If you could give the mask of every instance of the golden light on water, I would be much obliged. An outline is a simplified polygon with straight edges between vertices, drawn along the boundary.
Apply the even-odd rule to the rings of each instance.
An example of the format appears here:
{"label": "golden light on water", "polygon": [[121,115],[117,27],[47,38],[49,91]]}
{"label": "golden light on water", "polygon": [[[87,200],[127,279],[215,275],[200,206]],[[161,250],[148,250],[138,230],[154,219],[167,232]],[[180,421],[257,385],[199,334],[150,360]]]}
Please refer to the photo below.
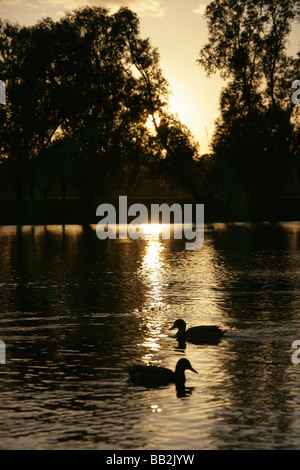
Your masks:
{"label": "golden light on water", "polygon": [[162,286],[162,278],[164,271],[164,262],[162,254],[164,250],[164,248],[160,240],[151,238],[148,241],[142,263],[140,273],[142,277],[144,282],[149,288],[149,292],[151,293],[152,301],[157,304],[159,300],[159,294],[161,290]]}
{"label": "golden light on water", "polygon": [[162,409],[158,406],[160,405],[151,405],[151,409],[153,413],[158,412],[158,413],[162,411]]}
{"label": "golden light on water", "polygon": [[[160,345],[155,337],[150,337],[146,338],[142,345],[146,348],[150,350],[152,352],[156,352],[160,350]],[[144,358],[144,359],[148,359],[152,357],[152,355],[151,353],[149,358],[149,352]]]}
{"label": "golden light on water", "polygon": [[156,237],[160,235],[166,227],[169,227],[167,225],[159,224],[145,224],[140,226],[141,231],[146,235]]}
{"label": "golden light on water", "polygon": [[163,331],[165,319],[164,316],[164,304],[162,295],[162,291],[164,286],[165,262],[164,255],[164,247],[159,237],[163,227],[162,225],[147,224],[143,227],[144,233],[148,235],[144,252],[140,268],[138,272],[139,276],[146,287],[147,288],[145,306],[143,310],[145,314],[145,325],[147,333],[144,338],[142,345],[145,349],[145,354],[142,359],[146,363],[153,363],[153,359],[161,348],[161,338],[165,336]]}

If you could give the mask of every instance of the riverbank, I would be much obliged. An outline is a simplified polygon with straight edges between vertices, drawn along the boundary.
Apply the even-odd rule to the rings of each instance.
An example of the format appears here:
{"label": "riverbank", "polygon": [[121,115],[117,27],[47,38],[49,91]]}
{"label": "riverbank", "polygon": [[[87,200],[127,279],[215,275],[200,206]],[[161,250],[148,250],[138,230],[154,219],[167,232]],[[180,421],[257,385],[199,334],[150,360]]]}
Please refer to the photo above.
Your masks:
{"label": "riverbank", "polygon": [[[24,200],[20,205],[14,199],[0,199],[0,225],[33,225],[70,224],[95,224],[99,222],[99,217],[96,216],[96,210],[99,204],[104,203],[110,203],[118,210],[119,199],[115,199],[96,202],[89,205],[79,199],[67,199],[63,200],[57,199],[42,200],[44,199]],[[258,217],[249,217],[247,213],[237,216],[226,213],[219,210],[209,204],[205,204],[205,222],[262,221],[291,221],[300,220],[300,198],[285,198],[272,214],[263,214]],[[128,199],[128,206],[137,203],[143,203],[149,211],[151,204],[160,204],[165,203],[169,205],[177,203],[183,207],[184,204],[193,204],[195,207],[195,202],[189,198],[140,198],[138,199]]]}

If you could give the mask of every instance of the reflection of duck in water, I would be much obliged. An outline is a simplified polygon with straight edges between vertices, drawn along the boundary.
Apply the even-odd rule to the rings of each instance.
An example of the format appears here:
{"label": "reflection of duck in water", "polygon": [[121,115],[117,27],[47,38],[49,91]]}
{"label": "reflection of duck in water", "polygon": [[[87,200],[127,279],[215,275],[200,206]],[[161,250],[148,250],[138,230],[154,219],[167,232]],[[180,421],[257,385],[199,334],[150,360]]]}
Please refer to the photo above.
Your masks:
{"label": "reflection of duck in water", "polygon": [[216,326],[200,326],[192,327],[186,330],[186,323],[183,319],[179,319],[174,322],[172,327],[168,330],[177,329],[176,337],[179,343],[179,346],[184,348],[185,344],[185,341],[189,341],[195,344],[218,344],[221,338],[222,338],[226,331],[221,329]]}
{"label": "reflection of duck in water", "polygon": [[189,360],[183,358],[178,361],[174,372],[170,369],[162,367],[156,366],[137,365],[128,368],[128,372],[130,376],[130,380],[135,384],[133,385],[139,385],[147,387],[156,387],[170,384],[171,383],[175,383],[177,391],[182,396],[182,394],[185,390],[185,370],[190,370],[196,373],[198,372],[190,365]]}

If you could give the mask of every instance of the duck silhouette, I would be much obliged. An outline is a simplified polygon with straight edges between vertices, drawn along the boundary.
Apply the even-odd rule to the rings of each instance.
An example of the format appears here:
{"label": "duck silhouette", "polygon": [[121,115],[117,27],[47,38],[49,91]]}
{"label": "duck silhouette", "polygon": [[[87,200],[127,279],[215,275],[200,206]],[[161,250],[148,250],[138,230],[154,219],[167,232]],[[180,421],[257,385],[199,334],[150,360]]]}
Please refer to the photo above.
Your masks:
{"label": "duck silhouette", "polygon": [[157,387],[174,383],[178,390],[184,389],[185,379],[185,370],[190,370],[194,372],[194,373],[198,373],[191,365],[190,361],[186,358],[182,358],[176,363],[175,373],[170,369],[164,367],[154,366],[140,365],[130,366],[127,370],[130,376],[130,380],[132,381],[134,385],[139,385],[147,387]]}
{"label": "duck silhouette", "polygon": [[179,319],[174,322],[172,327],[168,330],[178,329],[176,337],[180,345],[184,347],[185,341],[189,341],[195,344],[218,344],[220,340],[223,336],[227,330],[222,330],[218,327],[209,325],[199,326],[192,327],[186,330],[186,323],[183,319]]}

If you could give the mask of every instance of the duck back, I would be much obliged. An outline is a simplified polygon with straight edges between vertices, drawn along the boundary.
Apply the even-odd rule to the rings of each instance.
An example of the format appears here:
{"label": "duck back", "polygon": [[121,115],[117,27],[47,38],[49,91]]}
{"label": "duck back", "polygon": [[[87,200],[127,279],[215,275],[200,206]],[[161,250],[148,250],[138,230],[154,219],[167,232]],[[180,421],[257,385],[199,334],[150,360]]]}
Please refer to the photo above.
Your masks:
{"label": "duck back", "polygon": [[175,382],[175,375],[173,371],[167,368],[155,366],[137,365],[128,368],[128,372],[130,376],[131,381],[136,385],[141,385],[150,387],[154,387],[162,385],[166,385]]}
{"label": "duck back", "polygon": [[209,336],[214,336],[219,337],[224,335],[225,331],[221,330],[219,327],[215,326],[196,326],[188,329],[185,334],[187,339],[188,338],[195,336],[204,336],[202,337]]}

